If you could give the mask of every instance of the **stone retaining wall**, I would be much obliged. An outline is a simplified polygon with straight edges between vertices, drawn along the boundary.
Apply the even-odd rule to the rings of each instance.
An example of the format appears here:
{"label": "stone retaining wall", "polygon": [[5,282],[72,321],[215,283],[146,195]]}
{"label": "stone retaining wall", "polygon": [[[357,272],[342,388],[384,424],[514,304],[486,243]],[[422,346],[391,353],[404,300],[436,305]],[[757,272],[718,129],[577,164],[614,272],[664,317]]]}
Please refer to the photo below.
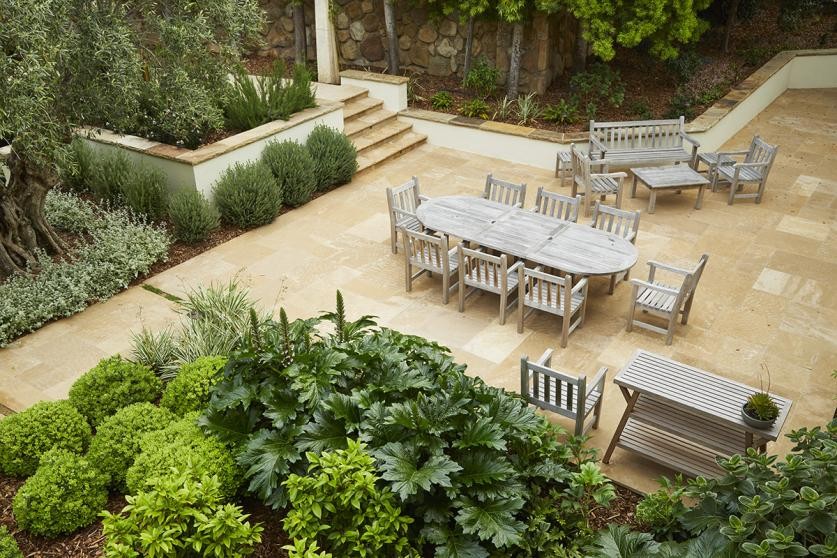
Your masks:
{"label": "stone retaining wall", "polygon": [[[412,8],[402,3],[397,6],[397,27],[399,34],[399,54],[402,67],[436,76],[462,75],[466,26],[456,15],[436,20],[432,19],[424,8]],[[523,90],[533,90],[542,93],[555,77],[571,66],[575,32],[575,23],[568,15],[545,16],[540,14],[525,27],[521,68],[521,86]],[[371,68],[386,68],[386,40],[382,0],[335,0],[335,24],[340,64]],[[269,22],[265,34],[267,45],[261,54],[291,58],[294,54],[292,7],[284,0],[262,0]],[[508,68],[511,26],[494,21],[480,21],[475,24],[473,52],[477,56],[484,56],[500,69],[503,79]],[[309,60],[316,57],[313,0],[305,0],[305,12]]]}

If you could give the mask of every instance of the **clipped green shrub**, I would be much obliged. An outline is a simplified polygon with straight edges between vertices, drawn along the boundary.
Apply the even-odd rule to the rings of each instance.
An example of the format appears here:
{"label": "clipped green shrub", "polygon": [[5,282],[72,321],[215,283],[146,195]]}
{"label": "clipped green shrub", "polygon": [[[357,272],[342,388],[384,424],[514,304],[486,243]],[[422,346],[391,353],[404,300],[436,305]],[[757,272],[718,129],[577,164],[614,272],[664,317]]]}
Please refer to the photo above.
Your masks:
{"label": "clipped green shrub", "polygon": [[222,356],[210,356],[199,358],[193,362],[182,365],[175,378],[166,385],[161,401],[161,405],[176,414],[182,416],[190,412],[203,411],[209,403],[212,387],[220,380],[227,358]]}
{"label": "clipped green shrub", "polygon": [[0,558],[24,558],[14,538],[5,526],[0,525]]}
{"label": "clipped green shrub", "polygon": [[250,228],[270,223],[279,213],[282,202],[282,192],[278,187],[269,168],[260,162],[237,163],[224,172],[214,188],[214,199],[223,220],[242,228]]}
{"label": "clipped green shrub", "polygon": [[140,441],[140,453],[126,473],[126,485],[130,494],[136,494],[145,489],[152,479],[170,474],[172,468],[183,469],[189,468],[197,480],[204,475],[217,476],[220,484],[222,494],[227,498],[232,497],[238,489],[241,476],[229,449],[214,437],[205,435],[197,425],[197,413],[192,413],[160,430],[145,434]]}
{"label": "clipped green shrub", "polygon": [[[387,487],[379,489],[374,458],[367,452],[364,444],[348,439],[346,450],[326,451],[319,455],[308,453],[309,468],[306,475],[291,474],[285,482],[290,498],[290,509],[282,524],[293,541],[316,542],[318,548],[341,557],[386,556],[419,556],[407,539],[407,530],[413,519],[403,515],[394,493]],[[324,524],[330,528],[323,529]]]}
{"label": "clipped green shrub", "polygon": [[122,359],[118,354],[104,359],[74,382],[69,392],[69,400],[88,420],[94,428],[106,418],[122,408],[134,403],[155,401],[160,397],[162,390],[162,382],[148,367]]}
{"label": "clipped green shrub", "polygon": [[144,165],[132,165],[131,172],[122,184],[121,195],[123,203],[137,214],[156,221],[161,219],[165,215],[167,191],[166,178],[163,172],[156,168]]}
{"label": "clipped green shrub", "polygon": [[95,521],[107,502],[108,494],[107,490],[108,478],[107,474],[101,472],[87,459],[66,450],[55,449],[45,453],[38,469],[19,489],[12,502],[12,507],[15,518],[20,527],[32,533],[47,537],[53,537],[64,534],[68,534]]}
{"label": "clipped green shrub", "polygon": [[100,200],[115,202],[120,200],[126,184],[135,170],[133,165],[122,151],[114,151],[101,154],[96,154],[90,169],[90,177],[88,181],[89,190]]}
{"label": "clipped green shrub", "polygon": [[174,421],[175,417],[170,411],[146,402],[129,405],[103,420],[91,442],[87,457],[101,471],[108,474],[110,478],[110,486],[125,491],[125,474],[140,451],[140,440],[147,433],[163,429]]}
{"label": "clipped green shrub", "polygon": [[204,474],[197,477],[194,470],[184,468],[172,470],[169,475],[152,480],[147,488],[135,495],[125,497],[128,503],[119,514],[103,513],[103,531],[105,539],[105,558],[123,558],[127,556],[185,557],[200,556],[219,558],[237,558],[251,554],[255,545],[261,541],[261,525],[251,525],[239,506],[224,503],[218,479]]}
{"label": "clipped green shrub", "polygon": [[318,125],[309,136],[306,142],[306,146],[315,164],[315,175],[317,183],[317,190],[322,191],[327,190],[337,185],[349,182],[357,169],[357,151],[346,135],[325,125]]}
{"label": "clipped green shrub", "polygon": [[50,449],[57,448],[83,454],[91,440],[91,428],[83,416],[68,400],[40,402],[21,412],[9,416],[0,421],[0,471],[6,474],[16,476],[27,476],[33,474],[38,467],[42,455]]}
{"label": "clipped green shrub", "polygon": [[271,142],[265,148],[262,154],[262,161],[271,171],[281,192],[285,203],[292,206],[299,206],[309,201],[317,186],[315,175],[315,163],[307,149],[296,141],[289,140],[282,142]]}
{"label": "clipped green shrub", "polygon": [[215,206],[206,199],[201,192],[191,188],[184,188],[171,195],[168,201],[168,214],[174,229],[174,235],[178,240],[188,243],[196,243],[206,240],[212,230],[217,229],[220,223],[220,216]]}

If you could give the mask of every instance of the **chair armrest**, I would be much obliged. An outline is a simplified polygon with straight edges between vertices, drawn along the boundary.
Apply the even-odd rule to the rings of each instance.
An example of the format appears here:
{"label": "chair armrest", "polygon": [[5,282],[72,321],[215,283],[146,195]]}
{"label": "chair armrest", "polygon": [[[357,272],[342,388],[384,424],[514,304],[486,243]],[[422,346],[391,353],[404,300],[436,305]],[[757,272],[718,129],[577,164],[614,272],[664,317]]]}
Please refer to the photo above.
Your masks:
{"label": "chair armrest", "polygon": [[522,202],[516,202],[512,207],[520,209],[522,208]]}
{"label": "chair armrest", "polygon": [[587,386],[587,392],[584,397],[588,399],[598,387],[600,394],[603,394],[604,388],[604,383],[606,379],[606,376],[608,369],[607,367],[601,367],[596,374],[592,380]]}
{"label": "chair armrest", "polygon": [[676,297],[681,293],[677,290],[673,289],[641,280],[633,278],[630,281],[632,285],[639,286],[643,287],[647,289],[653,290]]}
{"label": "chair armrest", "polygon": [[659,262],[652,260],[648,261],[649,267],[654,268],[660,269],[684,275],[688,275],[692,273],[692,270],[688,270],[680,268]]}
{"label": "chair armrest", "polygon": [[682,138],[687,141],[694,145],[696,147],[700,147],[700,142],[685,132],[681,131],[679,133]]}
{"label": "chair armrest", "polygon": [[509,274],[516,273],[518,269],[519,268],[523,266],[524,264],[523,260],[520,260],[515,263],[511,266],[507,268],[507,273]]}
{"label": "chair armrest", "polygon": [[732,151],[716,152],[719,157],[724,155],[728,156],[739,155],[745,155],[749,153],[749,150],[740,150],[736,151]]}
{"label": "chair armrest", "polygon": [[627,173],[623,172],[615,172],[613,173],[591,173],[591,177],[600,178],[604,178],[623,179],[627,178]]}
{"label": "chair armrest", "polygon": [[424,201],[429,201],[431,198],[427,196],[419,194],[421,195],[417,196],[419,197],[419,200]]}
{"label": "chair armrest", "polygon": [[548,347],[541,356],[535,363],[541,366],[550,367],[551,365],[551,360],[554,350]]}
{"label": "chair armrest", "polygon": [[734,166],[736,168],[752,168],[765,167],[769,165],[769,162],[765,161],[764,162],[742,163],[735,163]]}
{"label": "chair armrest", "polygon": [[572,287],[571,292],[574,294],[578,292],[580,290],[586,287],[588,283],[588,281],[587,277],[584,277],[579,281]]}
{"label": "chair armrest", "polygon": [[397,220],[408,219],[408,218],[417,219],[417,215],[414,213],[398,208],[393,208],[392,211],[396,216]]}

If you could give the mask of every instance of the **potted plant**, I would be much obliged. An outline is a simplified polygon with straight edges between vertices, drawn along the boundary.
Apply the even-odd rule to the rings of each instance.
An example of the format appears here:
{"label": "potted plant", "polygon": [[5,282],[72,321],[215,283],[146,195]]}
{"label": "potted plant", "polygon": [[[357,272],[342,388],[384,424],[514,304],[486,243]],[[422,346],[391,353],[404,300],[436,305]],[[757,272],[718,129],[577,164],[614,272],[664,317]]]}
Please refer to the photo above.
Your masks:
{"label": "potted plant", "polygon": [[745,423],[755,428],[766,429],[771,428],[779,414],[779,408],[769,394],[770,386],[770,377],[768,368],[763,365],[768,377],[768,383],[767,390],[764,390],[763,381],[760,382],[760,391],[749,396],[742,407],[742,417]]}

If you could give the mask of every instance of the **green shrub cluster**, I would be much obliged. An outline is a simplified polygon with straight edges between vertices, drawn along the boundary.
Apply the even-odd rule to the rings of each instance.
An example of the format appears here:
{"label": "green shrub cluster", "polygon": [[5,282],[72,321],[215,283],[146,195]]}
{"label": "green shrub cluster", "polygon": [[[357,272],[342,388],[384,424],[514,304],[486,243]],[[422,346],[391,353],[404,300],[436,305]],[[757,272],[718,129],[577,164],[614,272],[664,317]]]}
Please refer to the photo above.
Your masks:
{"label": "green shrub cluster", "polygon": [[220,224],[220,216],[216,207],[205,198],[201,192],[191,188],[184,188],[170,195],[168,202],[168,216],[172,223],[174,235],[178,240],[191,244],[206,240],[210,232],[218,228]]}
{"label": "green shrub cluster", "polygon": [[284,483],[289,495],[290,507],[283,524],[289,536],[295,541],[303,540],[308,548],[313,551],[319,548],[334,555],[348,558],[368,556],[420,556],[407,540],[407,532],[412,520],[402,513],[393,493],[387,488],[381,489],[375,485],[379,480],[376,471],[374,458],[366,452],[364,444],[347,439],[347,450],[325,451],[319,455],[309,452],[306,457],[310,465],[305,475],[291,474]]}
{"label": "green shrub cluster", "polygon": [[205,435],[196,423],[197,414],[189,414],[162,429],[145,434],[140,441],[140,452],[126,474],[126,485],[130,494],[136,494],[144,490],[152,479],[168,475],[173,468],[182,470],[187,468],[194,473],[196,479],[204,475],[217,476],[224,497],[229,498],[233,496],[241,483],[241,472],[237,467],[229,449],[215,437]]}
{"label": "green shrub cluster", "polygon": [[483,99],[477,98],[466,102],[460,107],[460,113],[464,116],[471,118],[489,119],[489,106]]}
{"label": "green shrub cluster", "polygon": [[309,136],[306,142],[306,146],[315,164],[315,174],[318,191],[324,191],[350,181],[358,168],[357,157],[357,151],[351,141],[342,133],[325,125],[318,125]]}
{"label": "green shrub cluster", "polygon": [[108,476],[100,471],[85,458],[66,450],[54,449],[44,454],[40,465],[35,473],[19,489],[13,500],[12,507],[15,518],[20,527],[37,535],[52,537],[70,533],[95,521],[107,502]]}
{"label": "green shrub cluster", "polygon": [[162,393],[162,382],[150,369],[143,365],[122,359],[118,354],[104,359],[74,382],[69,391],[69,400],[87,419],[96,428],[105,418],[134,403],[157,401]]}
{"label": "green shrub cluster", "polygon": [[76,137],[71,141],[65,158],[59,168],[59,177],[63,185],[74,191],[79,193],[87,191],[90,188],[88,182],[92,174],[92,169],[96,158],[91,148],[80,138]]}
{"label": "green shrub cluster", "polygon": [[689,80],[678,86],[670,102],[669,111],[669,116],[673,118],[683,115],[689,120],[697,115],[697,109],[702,106],[710,105],[725,95],[733,84],[739,79],[740,67],[735,63],[728,61],[722,61],[717,63],[703,65],[693,74]]}
{"label": "green shrub cluster", "polygon": [[33,474],[37,468],[44,453],[55,448],[83,454],[90,442],[91,430],[86,420],[69,401],[63,400],[54,402],[48,401],[40,402],[19,413],[13,414],[0,421],[0,471],[6,474],[16,476],[27,476]]}
{"label": "green shrub cluster", "polygon": [[432,96],[430,100],[432,108],[439,111],[449,109],[453,106],[454,100],[453,96],[449,92],[445,91],[439,91]]}
{"label": "green shrub cluster", "polygon": [[225,503],[218,479],[186,468],[170,470],[169,475],[153,479],[138,495],[125,497],[128,503],[119,514],[103,513],[103,532],[106,540],[104,552],[105,558],[123,558],[127,556],[172,557],[204,556],[218,558],[238,558],[249,555],[261,539],[261,525],[250,525],[240,507]]}
{"label": "green shrub cluster", "polygon": [[464,79],[464,86],[468,89],[473,91],[480,99],[484,99],[490,96],[496,89],[500,73],[498,69],[491,65],[483,55],[476,60]]}
{"label": "green shrub cluster", "polygon": [[[625,86],[618,70],[612,70],[608,65],[601,63],[591,64],[585,72],[580,72],[573,75],[570,80],[570,85],[576,95],[588,100],[588,106],[591,102],[595,106],[608,105],[619,108],[625,98]],[[593,112],[588,108],[588,117]]]}
{"label": "green shrub cluster", "polygon": [[308,149],[291,139],[283,142],[271,142],[265,148],[262,154],[262,161],[271,171],[279,189],[283,194],[284,202],[291,206],[299,206],[309,201],[312,195],[317,190],[317,182],[315,173],[316,165]]}
{"label": "green shrub cluster", "polygon": [[76,138],[77,146],[73,149],[76,159],[83,162],[74,169],[77,174],[70,176],[69,186],[78,191],[90,191],[99,200],[115,205],[124,205],[136,214],[152,220],[159,220],[165,215],[167,191],[165,175],[157,168],[131,162],[123,152],[118,150],[94,155],[89,148],[85,147]]}
{"label": "green shrub cluster", "polygon": [[545,120],[557,123],[563,125],[571,124],[577,122],[579,118],[579,102],[577,97],[572,96],[568,99],[563,98],[553,105],[548,105],[544,110],[542,115]]}
{"label": "green shrub cluster", "polygon": [[[377,461],[380,476],[413,521],[411,544],[445,557],[451,548],[469,548],[469,555],[553,555],[562,544],[556,540],[531,543],[529,528],[563,534],[565,539],[587,529],[585,515],[613,498],[613,488],[573,437],[564,444],[557,442],[558,431],[521,399],[465,374],[464,366],[456,364],[448,351],[432,342],[386,329],[377,330],[369,317],[348,321],[340,296],[336,311],[314,319],[289,322],[283,310],[278,323],[258,325],[230,358],[200,425],[237,449],[237,462],[244,468],[249,491],[274,508],[288,505],[290,485],[282,484],[292,475],[306,476],[310,454],[345,449],[348,438],[363,440]],[[561,509],[561,523],[542,513],[535,522],[531,505],[536,498],[548,501],[541,507]],[[334,513],[327,506],[338,502],[321,502],[321,513]],[[327,543],[325,538],[316,540],[320,548]]]}
{"label": "green shrub cluster", "polygon": [[174,415],[166,409],[144,402],[127,406],[104,420],[98,427],[87,454],[88,460],[96,465],[99,470],[109,475],[111,487],[124,491],[126,487],[125,482],[126,472],[133,463],[140,450],[140,441],[145,434],[163,429],[175,420]]}
{"label": "green shrub cluster", "polygon": [[203,411],[209,403],[212,388],[221,378],[227,358],[219,356],[207,356],[183,365],[179,370],[176,377],[167,384],[161,400],[161,406],[180,416],[184,416],[188,413]]}
{"label": "green shrub cluster", "polygon": [[288,120],[292,114],[316,106],[311,74],[304,65],[298,65],[294,68],[292,80],[285,79],[286,69],[282,60],[276,60],[270,74],[253,78],[242,67],[234,74],[230,89],[226,96],[224,110],[228,129],[247,130],[274,120]]}
{"label": "green shrub cluster", "polygon": [[269,168],[260,162],[237,163],[223,172],[214,189],[214,200],[222,219],[226,222],[245,229],[268,224],[279,214],[282,202],[282,194]]}
{"label": "green shrub cluster", "polygon": [[5,526],[0,525],[0,558],[24,558],[14,538]]}
{"label": "green shrub cluster", "polygon": [[[148,271],[154,263],[166,258],[170,240],[163,228],[141,222],[124,210],[103,210],[99,209],[85,231],[85,237],[70,253],[70,258],[58,262],[44,254],[39,259],[39,272],[33,275],[17,274],[0,283],[0,347],[24,333],[35,330],[48,321],[80,312],[92,302],[105,300],[127,287],[132,280]],[[80,208],[86,203],[75,198],[79,203],[46,204],[46,217],[49,222],[57,221],[66,223],[69,219],[50,212],[73,207]],[[52,190],[47,196],[47,200],[54,196],[64,196],[64,202],[73,196]]]}

